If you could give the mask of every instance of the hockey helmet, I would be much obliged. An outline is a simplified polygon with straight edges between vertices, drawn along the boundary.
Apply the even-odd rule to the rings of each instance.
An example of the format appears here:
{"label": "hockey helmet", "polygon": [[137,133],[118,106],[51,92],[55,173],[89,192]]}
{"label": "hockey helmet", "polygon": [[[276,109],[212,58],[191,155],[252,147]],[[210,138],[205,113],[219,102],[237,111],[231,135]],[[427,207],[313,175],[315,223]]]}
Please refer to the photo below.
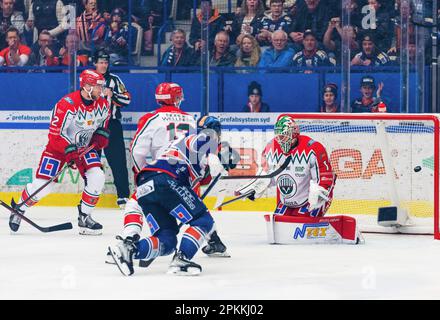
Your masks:
{"label": "hockey helmet", "polygon": [[181,103],[184,99],[183,90],[181,86],[175,83],[170,83],[166,82],[158,85],[155,92],[155,97],[158,104],[163,105],[172,105],[179,108]]}
{"label": "hockey helmet", "polygon": [[96,51],[95,52],[93,56],[93,63],[97,63],[99,59],[102,59],[107,61],[108,63],[110,60],[110,56],[104,49],[100,49]]}
{"label": "hockey helmet", "polygon": [[205,115],[199,119],[197,123],[197,127],[198,131],[201,131],[205,129],[209,129],[214,130],[219,138],[220,138],[221,134],[221,124],[218,118],[213,116]]}
{"label": "hockey helmet", "polygon": [[105,85],[105,80],[103,76],[95,71],[90,69],[85,69],[80,75],[80,88],[85,88],[83,87],[87,84],[91,86],[101,85],[101,86]]}
{"label": "hockey helmet", "polygon": [[292,115],[286,114],[281,114],[277,119],[274,129],[274,133],[276,141],[280,144],[282,151],[287,154],[297,142],[298,137],[300,133],[299,127],[296,123]]}

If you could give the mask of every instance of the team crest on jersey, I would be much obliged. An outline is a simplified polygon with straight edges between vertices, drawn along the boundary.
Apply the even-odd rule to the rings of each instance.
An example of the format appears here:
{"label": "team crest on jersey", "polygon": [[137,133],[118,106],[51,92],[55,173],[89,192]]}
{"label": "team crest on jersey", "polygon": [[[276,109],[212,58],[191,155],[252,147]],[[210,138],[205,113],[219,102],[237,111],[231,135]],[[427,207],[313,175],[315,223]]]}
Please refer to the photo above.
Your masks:
{"label": "team crest on jersey", "polygon": [[277,180],[277,186],[280,192],[284,198],[290,198],[294,196],[296,194],[297,190],[297,185],[295,181],[291,176],[287,174],[282,174],[284,175],[279,176]]}

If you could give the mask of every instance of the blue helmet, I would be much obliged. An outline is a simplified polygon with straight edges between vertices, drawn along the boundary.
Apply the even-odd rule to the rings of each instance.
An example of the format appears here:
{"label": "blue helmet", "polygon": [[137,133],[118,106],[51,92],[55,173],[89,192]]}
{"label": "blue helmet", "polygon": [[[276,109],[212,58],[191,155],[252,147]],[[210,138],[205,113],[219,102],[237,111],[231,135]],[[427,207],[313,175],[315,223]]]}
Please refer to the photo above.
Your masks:
{"label": "blue helmet", "polygon": [[213,116],[205,115],[198,120],[197,124],[197,128],[198,132],[199,132],[204,129],[211,129],[215,131],[220,138],[221,132],[221,125],[219,119]]}

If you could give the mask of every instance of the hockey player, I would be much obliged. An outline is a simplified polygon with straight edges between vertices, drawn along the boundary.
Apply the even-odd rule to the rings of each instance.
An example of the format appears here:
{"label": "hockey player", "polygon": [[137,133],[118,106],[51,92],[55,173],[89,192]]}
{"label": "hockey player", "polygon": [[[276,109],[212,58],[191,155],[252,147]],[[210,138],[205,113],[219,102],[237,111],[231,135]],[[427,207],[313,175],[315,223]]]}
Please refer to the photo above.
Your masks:
{"label": "hockey player", "polygon": [[170,274],[195,275],[201,273],[201,266],[191,261],[198,249],[204,241],[214,230],[214,221],[204,203],[191,188],[204,177],[208,166],[213,176],[224,170],[218,155],[221,131],[220,123],[217,118],[210,116],[203,116],[197,124],[198,133],[184,136],[173,141],[156,153],[156,161],[144,165],[136,176],[136,190],[135,197],[144,214],[152,235],[145,239],[140,239],[140,233],[143,222],[143,215],[136,210],[125,214],[124,237],[118,237],[119,243],[108,248],[121,272],[126,275],[134,274],[133,259],[142,259],[151,261],[160,256],[169,255],[175,251],[179,229],[176,219],[189,226],[184,232],[180,245],[173,258],[169,268]]}
{"label": "hockey player", "polygon": [[[262,175],[272,171],[283,164],[287,159],[289,165],[276,177],[277,197],[278,202],[274,212],[275,216],[283,216],[282,222],[286,225],[302,224],[306,223],[310,226],[323,222],[320,218],[324,216],[331,204],[336,177],[329,160],[325,147],[320,143],[307,136],[300,134],[300,130],[294,119],[293,115],[287,114],[282,114],[277,119],[274,130],[274,137],[263,151]],[[240,195],[248,193],[251,200],[259,198],[272,182],[267,179],[256,179],[235,192]],[[338,216],[343,222],[349,217]],[[319,240],[326,241],[325,237]],[[294,233],[288,233],[290,237]]]}
{"label": "hockey player", "polygon": [[104,95],[109,102],[111,113],[108,126],[110,131],[109,144],[104,150],[107,160],[112,172],[117,193],[117,205],[122,208],[124,207],[130,194],[128,176],[125,145],[123,135],[123,130],[121,122],[122,115],[120,109],[129,105],[131,101],[131,97],[124,84],[118,76],[109,72],[109,63],[110,57],[108,53],[102,49],[95,52],[93,59],[94,64],[97,72],[102,75],[106,81]]}
{"label": "hockey player", "polygon": [[[84,188],[78,210],[79,214],[78,219],[79,233],[85,235],[97,235],[102,233],[102,225],[92,219],[91,214],[99,199],[105,180],[100,158],[97,151],[106,147],[108,143],[109,133],[107,128],[110,112],[107,100],[103,96],[104,77],[93,70],[84,70],[80,76],[80,89],[65,96],[56,104],[53,110],[49,128],[48,143],[41,156],[39,166],[36,172],[35,180],[27,185],[22,192],[20,202],[27,201],[18,211],[23,214],[26,210],[51,192],[55,182],[51,183],[32,198],[28,198],[32,193],[58,173],[66,163],[75,162],[74,166],[78,169],[85,182]],[[9,224],[11,230],[15,232],[19,229],[21,218],[11,213]],[[94,149],[81,156],[82,151],[90,146]],[[15,200],[12,200],[11,206],[16,208]]]}
{"label": "hockey player", "polygon": [[[157,102],[160,107],[154,111],[148,113],[141,118],[138,123],[138,128],[135,134],[130,147],[130,152],[133,165],[132,171],[136,174],[148,163],[154,162],[159,149],[166,146],[172,141],[186,135],[190,132],[193,133],[196,129],[196,124],[193,116],[181,110],[180,106],[184,98],[183,90],[177,83],[162,83],[157,86],[155,94]],[[216,231],[213,231],[206,246],[202,248],[202,251],[209,256],[222,257],[230,257],[226,250],[227,249],[218,236]],[[134,193],[128,202],[124,210],[124,225],[128,226],[133,223],[132,219],[135,213],[139,216],[143,216],[142,208],[139,205],[136,198],[136,193]],[[209,172],[206,172],[206,176],[192,187],[195,189],[200,185],[208,184],[211,179]],[[147,260],[140,263],[140,266],[147,266],[152,262]],[[106,261],[108,263],[112,263],[112,258],[108,255]]]}

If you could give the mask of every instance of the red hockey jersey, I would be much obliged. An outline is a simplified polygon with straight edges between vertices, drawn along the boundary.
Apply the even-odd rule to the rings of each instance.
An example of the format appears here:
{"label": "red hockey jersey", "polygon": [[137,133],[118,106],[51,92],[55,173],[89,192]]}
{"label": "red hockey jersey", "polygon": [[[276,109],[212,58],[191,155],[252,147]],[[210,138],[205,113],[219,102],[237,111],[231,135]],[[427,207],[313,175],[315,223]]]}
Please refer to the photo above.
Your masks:
{"label": "red hockey jersey", "polygon": [[78,148],[84,148],[88,146],[91,140],[93,134],[98,127],[103,127],[107,128],[110,112],[107,100],[104,98],[100,98],[88,106],[84,104],[79,90],[63,97],[55,106],[52,113],[49,130],[47,150],[50,152],[64,154],[65,147],[70,144],[76,144]]}
{"label": "red hockey jersey", "polygon": [[299,135],[298,140],[298,145],[290,151],[287,155],[283,153],[281,148],[275,138],[271,140],[264,150],[262,159],[264,171],[268,172],[272,171],[281,166],[290,154],[291,160],[286,169],[275,178],[277,187],[277,195],[280,201],[285,205],[289,207],[300,207],[306,203],[308,199],[311,178],[320,185],[328,190],[332,189],[335,182],[335,175],[332,169],[325,147],[320,143],[304,135]]}

